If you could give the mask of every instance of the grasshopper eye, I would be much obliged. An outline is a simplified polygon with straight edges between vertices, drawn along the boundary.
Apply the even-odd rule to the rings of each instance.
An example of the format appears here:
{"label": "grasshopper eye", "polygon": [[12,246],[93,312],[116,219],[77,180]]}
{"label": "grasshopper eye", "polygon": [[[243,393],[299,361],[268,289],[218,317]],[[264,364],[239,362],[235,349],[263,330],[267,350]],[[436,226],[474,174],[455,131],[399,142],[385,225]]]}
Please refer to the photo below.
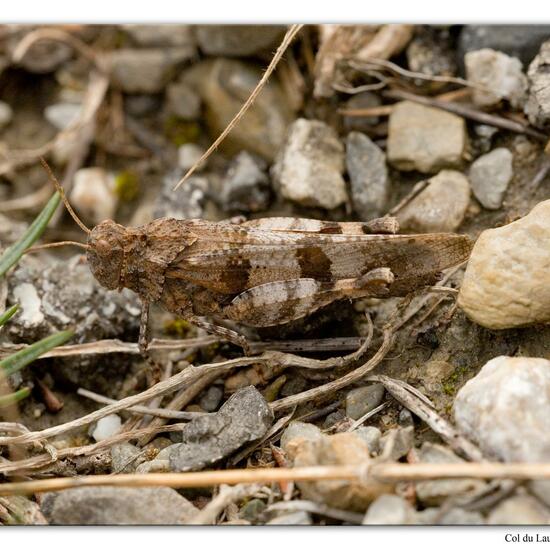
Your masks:
{"label": "grasshopper eye", "polygon": [[95,247],[99,255],[107,255],[111,250],[111,246],[107,240],[103,239],[99,239],[95,244]]}

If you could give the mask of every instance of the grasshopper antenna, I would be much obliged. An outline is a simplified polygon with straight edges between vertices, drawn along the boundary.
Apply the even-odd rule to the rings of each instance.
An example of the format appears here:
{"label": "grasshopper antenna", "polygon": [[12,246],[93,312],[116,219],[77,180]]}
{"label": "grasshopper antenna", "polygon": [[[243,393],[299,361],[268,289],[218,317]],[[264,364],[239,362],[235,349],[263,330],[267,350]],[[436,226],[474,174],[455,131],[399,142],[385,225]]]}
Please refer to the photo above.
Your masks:
{"label": "grasshopper antenna", "polygon": [[49,177],[52,182],[61,196],[63,202],[69,213],[73,219],[77,224],[85,233],[90,234],[91,230],[84,224],[76,214],[70,204],[66,197],[65,192],[59,181],[57,179],[50,167],[44,158],[40,157],[41,163]]}
{"label": "grasshopper antenna", "polygon": [[71,246],[77,246],[86,249],[90,248],[89,245],[82,243],[74,241],[59,241],[61,242],[50,243],[48,244],[38,245],[28,248],[24,253],[32,252],[44,249],[53,248],[70,245]]}

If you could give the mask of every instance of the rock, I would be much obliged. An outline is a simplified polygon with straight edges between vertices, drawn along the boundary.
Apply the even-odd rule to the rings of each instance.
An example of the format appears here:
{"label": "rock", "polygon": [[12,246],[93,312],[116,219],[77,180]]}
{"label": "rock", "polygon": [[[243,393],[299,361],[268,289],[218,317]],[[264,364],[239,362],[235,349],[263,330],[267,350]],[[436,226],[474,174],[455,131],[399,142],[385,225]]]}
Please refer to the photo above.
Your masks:
{"label": "rock", "polygon": [[415,511],[409,503],[401,497],[396,495],[385,494],[377,498],[369,507],[363,521],[363,525],[409,525],[414,524]]}
{"label": "rock", "polygon": [[111,174],[107,174],[103,168],[98,167],[80,168],[75,174],[73,185],[69,197],[70,203],[84,220],[96,225],[105,220],[109,219],[113,219],[118,205],[118,198],[115,192],[115,179]]}
{"label": "rock", "polygon": [[200,48],[204,54],[215,56],[228,56],[232,57],[249,56],[264,52],[271,54],[274,48],[278,46],[286,30],[286,26],[282,25],[199,25],[195,26],[196,37]]}
{"label": "rock", "polygon": [[384,396],[385,390],[383,384],[376,383],[353,389],[346,396],[345,402],[346,404],[346,415],[350,418],[356,420],[377,407],[381,404]]}
{"label": "rock", "polygon": [[[485,485],[484,481],[473,479],[444,479],[419,482],[416,483],[416,493],[418,500],[424,504],[431,505],[437,505],[442,503],[447,497],[467,494],[481,489]],[[462,463],[464,461],[447,448],[440,445],[424,442],[419,452],[419,462],[435,464],[442,463],[450,464],[455,463]]]}
{"label": "rock", "polygon": [[457,394],[453,408],[454,416],[458,427],[465,435],[478,443],[482,451],[501,460],[523,462],[545,462],[550,460],[550,442],[547,437],[550,408],[550,360],[536,358],[499,356],[491,360],[484,365],[478,374],[464,385]]}
{"label": "rock", "polygon": [[453,114],[442,110],[417,104],[409,101],[404,101],[395,105],[389,119],[389,123],[387,149],[388,161],[396,168],[403,171],[417,170],[424,173],[434,173],[444,168],[461,166],[467,144],[467,137],[464,119]]}
{"label": "rock", "polygon": [[134,445],[126,442],[118,444],[112,445],[110,449],[111,457],[111,470],[113,474],[122,473],[133,473],[138,465],[145,460],[140,449]]}
{"label": "rock", "polygon": [[204,411],[209,412],[213,412],[217,410],[221,401],[223,397],[223,388],[213,385],[208,388],[201,397],[199,401],[199,405]]}
{"label": "rock", "polygon": [[479,237],[473,248],[459,293],[458,304],[470,319],[487,328],[500,329],[525,326],[533,324],[550,322],[550,274],[548,267],[550,260],[550,250],[546,244],[550,236],[550,200],[539,203],[526,217],[505,226],[484,231]]}
{"label": "rock", "polygon": [[174,187],[181,178],[183,174],[182,170],[177,170],[167,175],[164,179],[161,191],[155,201],[153,212],[154,218],[167,217],[173,217],[179,219],[188,219],[203,218],[205,203],[206,205],[207,195],[209,188],[209,181],[206,177],[198,176],[191,176],[186,182],[184,186],[176,191],[174,191]]}
{"label": "rock", "polygon": [[197,418],[188,423],[182,430],[182,443],[166,448],[171,449],[170,456],[170,466],[173,471],[184,471],[199,470],[208,465],[213,464],[232,453],[247,443],[261,438],[270,427],[273,420],[273,414],[267,403],[260,393],[252,385],[237,391],[227,400],[217,413]]}
{"label": "rock", "polygon": [[534,498],[528,495],[517,495],[511,497],[500,503],[490,512],[487,523],[491,525],[536,525],[547,524],[550,520],[550,515],[549,510],[544,507]]}
{"label": "rock", "polygon": [[188,522],[198,511],[191,503],[173,489],[164,487],[154,488],[95,487],[84,487],[80,488],[69,489],[56,493],[45,493],[41,505],[42,510],[49,523],[55,525],[167,525],[182,524]]}
{"label": "rock", "polygon": [[[188,143],[183,145],[178,148],[178,165],[183,171],[187,171],[197,163],[200,159],[204,153],[204,148],[192,143]],[[201,163],[196,170],[200,172],[205,166]]]}
{"label": "rock", "polygon": [[509,101],[514,108],[522,107],[526,99],[527,85],[527,79],[523,72],[521,60],[488,48],[479,50],[468,52],[465,56],[465,62],[467,79],[476,84],[492,90],[487,91],[477,88],[473,88],[472,98],[474,103],[482,107],[494,106],[504,99]]}
{"label": "rock", "polygon": [[512,167],[513,155],[507,148],[497,148],[490,152],[480,157],[470,166],[469,177],[472,190],[475,196],[485,208],[494,210],[501,207],[508,186],[513,176],[513,165]]}
{"label": "rock", "polygon": [[414,421],[412,413],[408,410],[408,409],[404,408],[399,412],[398,421],[399,425],[404,428],[410,427],[414,427]]}
{"label": "rock", "polygon": [[[406,52],[408,68],[412,71],[429,76],[454,76],[457,71],[456,62],[454,56],[454,50],[448,28],[437,28],[431,25],[416,26],[414,37],[408,46]],[[432,89],[439,89],[443,84],[436,82],[430,82],[429,84]],[[427,81],[418,79],[424,86],[428,85]]]}
{"label": "rock", "polygon": [[201,114],[201,98],[190,86],[183,82],[177,82],[168,85],[166,89],[167,105],[169,112],[185,120],[191,121],[198,120]]}
{"label": "rock", "polygon": [[[226,127],[241,107],[262,77],[264,67],[235,60],[221,58],[198,63],[186,71],[181,81],[190,85],[200,96],[205,106],[206,121],[213,137],[217,137]],[[294,117],[288,101],[276,79],[271,78],[237,126],[236,125],[221,145],[221,149],[230,154],[236,154],[243,150],[256,153],[271,162],[284,141],[287,128]]]}
{"label": "rock", "polygon": [[257,498],[253,498],[244,504],[239,511],[239,517],[248,521],[256,523],[262,515],[266,508],[266,505],[264,501]]}
{"label": "rock", "polygon": [[314,525],[310,514],[304,511],[298,511],[296,512],[281,515],[267,522],[267,525]]}
{"label": "rock", "polygon": [[346,185],[342,175],[344,168],[344,149],[335,131],[325,123],[317,120],[308,120],[301,118],[295,121],[289,129],[285,143],[278,155],[272,170],[275,182],[282,197],[306,206],[313,206],[332,209],[344,203],[347,199]]}
{"label": "rock", "polygon": [[[44,39],[35,41],[18,63],[24,69],[32,73],[44,74],[53,72],[70,59],[73,55],[73,48],[69,44],[55,40]],[[28,32],[33,29],[26,26],[20,26],[19,32],[13,32],[12,39],[8,41],[10,57],[14,50],[21,40],[21,31]]]}
{"label": "rock", "polygon": [[120,429],[122,424],[121,419],[117,414],[111,414],[100,419],[97,423],[91,434],[94,439],[98,442],[108,438],[116,434]]}
{"label": "rock", "polygon": [[[304,467],[326,465],[365,465],[370,459],[369,448],[362,438],[351,432],[347,432],[324,437],[314,440],[303,440],[297,446],[294,456],[294,467]],[[310,482],[297,482],[303,498],[328,505],[335,508],[364,512],[370,503],[382,494],[394,492],[392,485],[381,483],[373,479],[366,482],[337,480]]]}
{"label": "rock", "polygon": [[399,211],[396,215],[402,231],[417,232],[455,232],[462,222],[469,204],[470,196],[470,188],[468,180],[462,173],[451,170],[443,170],[428,180],[428,186]]}
{"label": "rock", "polygon": [[457,507],[453,507],[441,515],[440,513],[437,523],[440,525],[482,525],[486,523],[481,513],[474,511],[467,510]]}
{"label": "rock", "polygon": [[280,443],[281,447],[285,452],[290,452],[289,443],[294,440],[297,439],[301,441],[305,440],[310,441],[314,441],[322,438],[325,436],[318,427],[313,424],[296,421],[291,421],[288,426],[284,431],[281,437]]}
{"label": "rock", "polygon": [[138,118],[156,114],[162,109],[162,100],[158,95],[138,94],[133,95],[128,95],[124,97],[124,106],[127,113]]}
{"label": "rock", "polygon": [[366,135],[358,132],[352,132],[347,136],[346,145],[346,161],[347,169],[350,179],[352,200],[354,208],[361,220],[366,221],[381,216],[385,211],[390,189],[390,185],[384,152]]}
{"label": "rock", "polygon": [[139,302],[135,294],[125,288],[121,293],[107,290],[96,281],[80,255],[75,256],[69,260],[55,260],[49,257],[46,265],[37,257],[29,256],[23,258],[10,277],[8,294],[10,305],[21,300],[21,312],[12,318],[7,326],[11,337],[16,341],[33,342],[57,331],[71,329],[75,330],[75,342],[95,341],[107,338],[116,338],[138,329],[140,312]]}
{"label": "rock", "polygon": [[381,432],[379,429],[373,426],[362,426],[357,428],[354,433],[366,442],[369,449],[370,454],[374,456],[378,454],[380,450]]}
{"label": "rock", "polygon": [[525,106],[525,111],[529,119],[532,124],[541,128],[545,128],[549,126],[550,122],[550,72],[548,68],[550,65],[550,39],[541,46],[540,52],[529,66],[528,72],[529,84],[529,93],[528,100]]}
{"label": "rock", "polygon": [[59,103],[53,104],[45,108],[44,113],[44,117],[55,127],[59,130],[63,130],[72,124],[73,124],[79,119],[82,109],[82,105],[78,103]]}
{"label": "rock", "polygon": [[193,28],[191,25],[173,24],[125,24],[120,26],[139,46],[150,47],[186,47],[192,50],[196,49],[195,39],[193,33]]}
{"label": "rock", "polygon": [[524,64],[528,64],[537,53],[542,42],[550,37],[550,25],[465,25],[460,33],[458,44],[458,55],[462,59],[467,52],[487,48],[500,51],[510,56],[519,58]]}
{"label": "rock", "polygon": [[224,211],[256,212],[264,210],[268,207],[271,195],[269,178],[266,173],[266,163],[262,160],[243,150],[233,159],[223,180],[222,185],[221,200]]}
{"label": "rock", "polygon": [[0,100],[0,130],[1,130],[10,123],[13,117],[13,112],[11,107],[6,103]]}
{"label": "rock", "polygon": [[176,48],[150,49],[124,49],[113,50],[109,55],[111,67],[111,80],[114,86],[126,93],[142,93],[151,94],[161,92],[177,68],[185,62],[190,60],[194,54],[194,49],[189,47],[180,47]]}
{"label": "rock", "polygon": [[[379,107],[381,104],[381,99],[377,94],[370,92],[362,92],[351,96],[345,103],[343,108],[347,110],[367,109],[368,108]],[[363,132],[367,132],[372,129],[372,127],[379,123],[379,117],[375,116],[369,116],[365,117],[361,116],[350,116],[344,115],[342,121],[345,129],[349,132],[354,131]]]}
{"label": "rock", "polygon": [[406,456],[413,446],[414,440],[414,428],[412,426],[405,428],[400,427],[398,428],[389,430],[380,438],[380,444],[381,454],[388,454],[392,460],[396,461]]}

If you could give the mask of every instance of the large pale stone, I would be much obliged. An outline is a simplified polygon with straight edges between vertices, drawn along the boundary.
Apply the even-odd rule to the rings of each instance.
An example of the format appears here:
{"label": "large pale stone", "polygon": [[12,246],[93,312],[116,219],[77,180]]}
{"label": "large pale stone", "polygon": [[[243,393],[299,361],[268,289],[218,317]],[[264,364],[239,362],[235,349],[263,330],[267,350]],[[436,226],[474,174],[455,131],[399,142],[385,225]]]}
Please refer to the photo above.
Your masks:
{"label": "large pale stone", "polygon": [[528,70],[529,84],[529,97],[525,107],[525,111],[532,125],[543,127],[547,127],[550,123],[550,72],[548,68],[550,64],[550,39],[542,45],[539,53],[531,63]]}
{"label": "large pale stone", "polygon": [[457,425],[462,432],[478,444],[485,454],[505,461],[536,462],[546,462],[550,460],[550,441],[548,434],[550,411],[550,361],[539,358],[513,357],[499,356],[487,362],[476,376],[465,384],[458,393],[454,405],[454,415]]}
{"label": "large pale stone", "polygon": [[483,231],[474,246],[458,297],[458,304],[471,319],[481,325],[493,329],[502,329],[550,322],[550,200],[538,204],[527,216],[503,227]]}
{"label": "large pale stone", "polygon": [[393,166],[400,170],[407,171],[417,170],[424,173],[433,173],[443,168],[459,166],[462,162],[467,143],[466,125],[463,119],[457,115],[435,108],[424,106],[408,101],[397,103],[390,115],[387,146],[388,160]]}

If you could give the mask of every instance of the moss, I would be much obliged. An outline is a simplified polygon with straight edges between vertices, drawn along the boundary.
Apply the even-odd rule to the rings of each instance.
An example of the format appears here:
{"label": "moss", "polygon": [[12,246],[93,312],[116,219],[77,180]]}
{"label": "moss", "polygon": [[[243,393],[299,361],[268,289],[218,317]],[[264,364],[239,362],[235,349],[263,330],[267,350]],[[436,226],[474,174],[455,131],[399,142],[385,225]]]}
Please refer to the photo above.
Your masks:
{"label": "moss", "polygon": [[267,402],[271,402],[276,399],[282,386],[286,383],[287,379],[286,375],[282,375],[277,378],[264,389],[262,393]]}
{"label": "moss", "polygon": [[184,338],[188,333],[192,325],[187,321],[183,319],[174,319],[169,321],[164,324],[164,332],[169,335],[176,336],[180,338]]}
{"label": "moss", "polygon": [[171,142],[177,146],[183,145],[187,143],[193,143],[197,142],[200,136],[200,127],[198,123],[190,121],[186,121],[174,115],[167,117],[164,124],[164,134]]}
{"label": "moss", "polygon": [[468,373],[468,368],[465,366],[456,366],[452,374],[445,379],[442,383],[442,388],[445,394],[450,396],[454,396],[458,390],[458,386],[462,381]]}
{"label": "moss", "polygon": [[129,202],[133,200],[138,196],[140,189],[139,177],[135,172],[127,170],[128,171],[123,171],[117,174],[115,178],[114,189],[115,193],[121,202]]}

